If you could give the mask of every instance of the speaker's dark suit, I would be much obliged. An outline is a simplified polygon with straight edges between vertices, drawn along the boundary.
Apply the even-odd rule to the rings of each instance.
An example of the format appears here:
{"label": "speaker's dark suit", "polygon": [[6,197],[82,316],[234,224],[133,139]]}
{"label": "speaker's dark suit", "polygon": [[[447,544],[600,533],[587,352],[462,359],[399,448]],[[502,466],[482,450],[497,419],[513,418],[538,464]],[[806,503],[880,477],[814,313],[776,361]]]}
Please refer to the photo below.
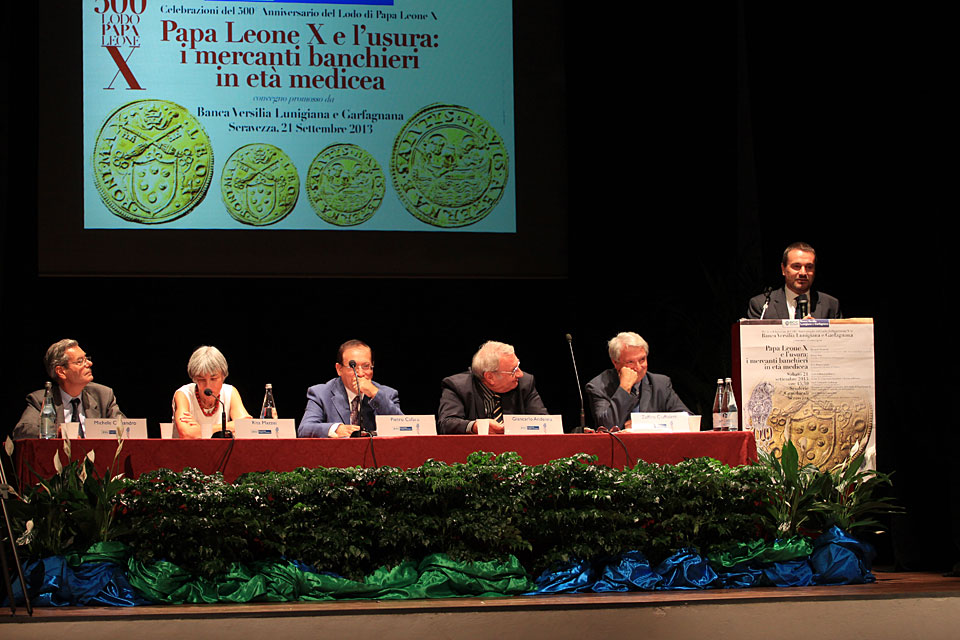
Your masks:
{"label": "speaker's dark suit", "polygon": [[[438,434],[466,434],[471,422],[479,418],[491,418],[485,413],[483,393],[478,386],[482,384],[471,371],[443,378],[437,425]],[[504,414],[539,415],[549,414],[536,389],[533,375],[524,372],[524,376],[518,379],[518,387],[501,395],[501,405]]]}
{"label": "speaker's dark suit", "polygon": [[669,377],[661,374],[647,373],[638,383],[639,397],[623,390],[620,386],[619,374],[616,369],[608,369],[590,381],[585,387],[597,427],[623,427],[632,412],[647,413],[672,412],[684,412],[691,413],[674,391]]}
{"label": "speaker's dark suit", "polygon": [[[838,319],[843,317],[839,307],[838,299],[822,292],[812,290],[807,294],[810,301],[810,314],[813,318],[822,319]],[[788,307],[787,307],[785,290],[781,288],[771,292],[769,305],[763,315],[763,319],[790,319]],[[750,299],[748,306],[747,319],[760,319],[766,295],[760,294]]]}

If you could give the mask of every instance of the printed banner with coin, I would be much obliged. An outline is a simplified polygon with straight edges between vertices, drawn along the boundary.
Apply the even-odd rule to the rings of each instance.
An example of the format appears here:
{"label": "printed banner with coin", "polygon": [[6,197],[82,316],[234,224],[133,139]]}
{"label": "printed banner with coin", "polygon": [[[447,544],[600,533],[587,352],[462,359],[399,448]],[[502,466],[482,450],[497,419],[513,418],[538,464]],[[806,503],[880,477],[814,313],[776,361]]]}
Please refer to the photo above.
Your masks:
{"label": "printed banner with coin", "polygon": [[267,2],[184,0],[83,0],[84,229],[148,229],[345,230],[516,233],[515,171],[512,0],[452,4],[435,0],[357,0],[347,5],[305,0]]}
{"label": "printed banner with coin", "polygon": [[789,438],[798,449],[802,462],[813,464],[823,470],[830,470],[866,450],[866,466],[875,469],[876,439],[874,345],[873,320],[742,320],[740,324],[741,408],[743,428],[754,430],[758,448],[778,454],[784,442]]}

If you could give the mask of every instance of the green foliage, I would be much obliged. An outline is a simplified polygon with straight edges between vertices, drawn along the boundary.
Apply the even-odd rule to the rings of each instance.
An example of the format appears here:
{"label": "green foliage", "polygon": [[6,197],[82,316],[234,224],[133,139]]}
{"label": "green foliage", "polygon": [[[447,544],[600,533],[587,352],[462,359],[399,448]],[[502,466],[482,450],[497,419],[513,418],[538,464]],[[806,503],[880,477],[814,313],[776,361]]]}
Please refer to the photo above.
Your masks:
{"label": "green foliage", "polygon": [[834,525],[851,534],[863,529],[882,529],[882,524],[872,516],[904,513],[903,508],[893,504],[893,498],[889,496],[877,496],[876,493],[884,486],[892,486],[890,475],[872,470],[862,470],[864,454],[858,456],[824,475],[817,502],[813,508],[823,519],[819,529],[823,530]]}
{"label": "green foliage", "polygon": [[822,472],[813,464],[801,465],[798,451],[792,441],[787,440],[783,445],[780,458],[765,452],[760,453],[762,468],[769,473],[769,493],[766,500],[767,516],[782,537],[791,537],[798,534],[823,531],[835,525],[849,533],[868,527],[878,528],[882,525],[873,515],[902,513],[902,509],[892,504],[892,497],[875,497],[875,492],[882,487],[891,485],[889,475],[871,470],[862,470],[864,453],[828,472]]}
{"label": "green foliage", "polygon": [[713,459],[697,458],[673,466],[639,462],[633,469],[612,469],[583,454],[536,466],[524,466],[517,453],[473,453],[463,465],[430,460],[416,469],[302,468],[290,473],[263,472],[246,474],[232,484],[194,470],[148,472],[132,482],[108,477],[91,483],[92,464],[77,461],[31,490],[29,508],[36,525],[28,555],[36,557],[82,549],[92,541],[121,537],[136,559],[146,562],[166,560],[206,578],[225,572],[231,565],[284,557],[352,578],[364,577],[379,568],[444,552],[456,561],[493,560],[516,556],[532,575],[565,560],[602,558],[637,549],[655,563],[681,547],[694,547],[706,555],[733,542],[780,537],[836,524],[847,529],[876,524],[869,514],[893,507],[870,493],[890,480],[883,476],[844,469],[827,475],[799,465],[794,448],[787,446],[781,461],[764,455],[763,463],[730,468]]}
{"label": "green foliage", "polygon": [[57,451],[55,463],[59,471],[50,478],[42,480],[23,492],[20,500],[10,500],[8,504],[15,530],[24,532],[17,543],[25,546],[29,557],[44,557],[84,551],[95,543],[111,541],[124,536],[127,530],[123,524],[117,522],[120,508],[118,498],[125,481],[115,471],[123,443],[120,439],[111,466],[102,478],[96,471],[91,451],[87,456],[71,459],[71,445],[69,440],[64,440],[63,453],[68,463],[63,464]]}
{"label": "green foliage", "polygon": [[597,464],[595,458],[581,455],[536,466],[524,466],[517,453],[491,454],[477,451],[463,465],[429,461],[417,469],[302,468],[290,473],[250,473],[230,484],[190,469],[178,474],[163,470],[143,475],[123,491],[124,519],[131,529],[142,533],[127,541],[136,557],[144,561],[164,559],[211,577],[233,563],[283,556],[350,577],[364,576],[378,568],[440,552],[463,561],[517,557],[534,573],[563,560],[609,556],[631,549],[642,549],[655,560],[684,545],[708,550],[734,539],[753,539],[765,532],[760,501],[767,476],[758,466],[730,468],[714,460],[698,459],[675,465],[638,464],[634,469],[616,470]]}

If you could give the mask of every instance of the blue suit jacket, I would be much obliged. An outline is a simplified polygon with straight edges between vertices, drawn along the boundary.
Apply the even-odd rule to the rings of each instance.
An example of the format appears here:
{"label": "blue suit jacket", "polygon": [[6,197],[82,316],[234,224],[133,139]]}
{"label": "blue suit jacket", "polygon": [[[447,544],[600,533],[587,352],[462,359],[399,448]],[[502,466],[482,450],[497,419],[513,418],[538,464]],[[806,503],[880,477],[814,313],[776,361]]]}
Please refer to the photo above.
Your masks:
{"label": "blue suit jacket", "polygon": [[[350,424],[350,410],[346,391],[340,377],[335,377],[327,382],[310,387],[307,393],[307,405],[302,419],[298,427],[298,437],[327,437],[331,426],[338,423]],[[373,382],[379,390],[374,398],[362,397],[361,413],[364,430],[375,430],[375,415],[402,415],[399,403],[398,393],[395,389]]]}

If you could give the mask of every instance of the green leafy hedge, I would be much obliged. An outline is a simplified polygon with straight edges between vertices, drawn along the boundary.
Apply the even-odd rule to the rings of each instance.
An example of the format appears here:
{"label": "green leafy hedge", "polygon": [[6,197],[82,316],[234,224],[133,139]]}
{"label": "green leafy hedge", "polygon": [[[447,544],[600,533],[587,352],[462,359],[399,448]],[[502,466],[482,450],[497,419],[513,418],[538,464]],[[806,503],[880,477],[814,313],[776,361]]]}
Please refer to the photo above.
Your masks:
{"label": "green leafy hedge", "polygon": [[795,448],[787,442],[779,459],[763,454],[759,464],[731,468],[705,457],[673,465],[644,463],[621,471],[600,465],[586,455],[526,467],[516,453],[473,453],[464,465],[430,461],[415,469],[320,468],[246,474],[232,484],[192,469],[177,472],[158,470],[129,481],[112,475],[118,457],[104,478],[98,477],[91,459],[71,459],[68,442],[63,445],[68,464],[59,466],[57,475],[25,490],[23,497],[9,502],[23,557],[31,559],[82,552],[96,542],[124,542],[138,561],[166,560],[200,576],[213,577],[237,562],[246,563],[288,558],[353,579],[432,554],[446,554],[456,561],[501,560],[513,555],[534,575],[562,560],[604,558],[629,550],[641,550],[654,564],[682,547],[694,547],[706,556],[734,543],[816,533],[836,524],[847,531],[878,526],[875,515],[900,511],[875,492],[890,484],[888,475],[861,470],[861,456],[828,473],[801,464]]}
{"label": "green leafy hedge", "polygon": [[351,578],[365,575],[380,567],[443,552],[458,560],[483,560],[514,555],[533,573],[568,558],[600,557],[640,548],[655,562],[681,546],[695,546],[705,552],[731,541],[755,539],[773,531],[763,516],[762,500],[769,490],[768,473],[759,465],[730,468],[712,459],[695,459],[676,465],[641,464],[623,471],[601,466],[588,457],[561,459],[541,466],[524,466],[515,452],[496,456],[482,452],[471,455],[466,465],[430,461],[415,470],[345,468],[300,469],[290,473],[251,473],[230,484],[192,470],[151,472],[128,484],[122,492],[120,522],[138,534],[127,541],[135,557],[146,562],[165,559],[201,575],[212,576],[234,563],[286,556]]}

